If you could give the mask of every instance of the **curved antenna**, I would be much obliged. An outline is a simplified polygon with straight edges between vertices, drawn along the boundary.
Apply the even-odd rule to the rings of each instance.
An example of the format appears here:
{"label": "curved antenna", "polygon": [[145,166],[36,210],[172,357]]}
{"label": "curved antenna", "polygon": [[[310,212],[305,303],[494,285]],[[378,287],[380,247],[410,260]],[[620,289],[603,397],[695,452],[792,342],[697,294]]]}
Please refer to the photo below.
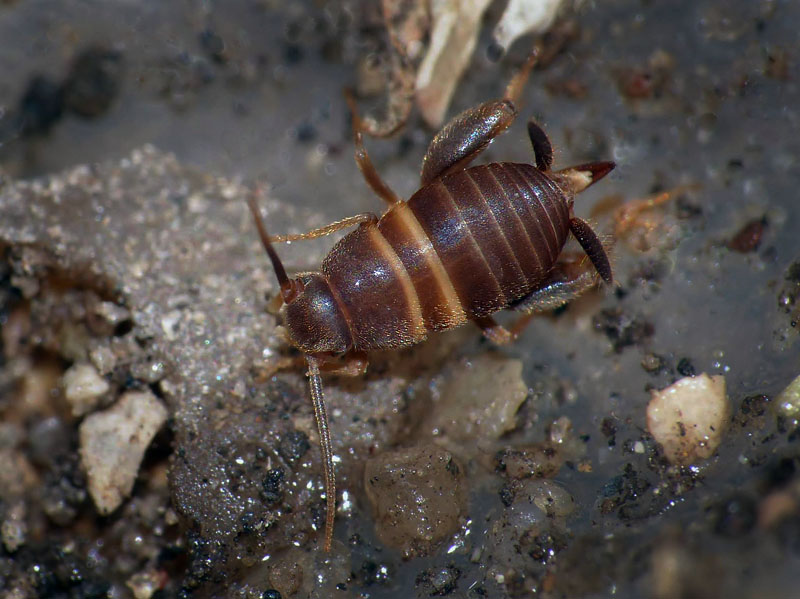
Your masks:
{"label": "curved antenna", "polygon": [[312,356],[306,355],[308,369],[307,373],[314,411],[319,434],[323,460],[326,500],[326,517],[324,537],[324,551],[329,552],[332,544],[335,510],[336,491],[331,440],[321,380],[318,360]]}
{"label": "curved antenna", "polygon": [[247,198],[248,205],[259,233],[263,246],[269,257],[278,280],[284,302],[288,304],[295,297],[296,293],[295,286],[288,276],[279,257],[273,247],[266,229],[255,199],[255,193]]}

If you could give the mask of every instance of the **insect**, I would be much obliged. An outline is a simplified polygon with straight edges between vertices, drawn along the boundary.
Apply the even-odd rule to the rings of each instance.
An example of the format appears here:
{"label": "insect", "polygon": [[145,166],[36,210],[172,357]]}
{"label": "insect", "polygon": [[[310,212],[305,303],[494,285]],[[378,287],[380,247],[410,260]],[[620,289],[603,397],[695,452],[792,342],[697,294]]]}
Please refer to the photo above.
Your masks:
{"label": "insect", "polygon": [[[468,166],[517,117],[516,103],[538,54],[534,50],[522,69],[512,78],[502,99],[487,102],[457,115],[433,138],[422,163],[421,188],[404,202],[380,178],[363,145],[362,127],[351,95],[347,97],[352,112],[356,161],[369,187],[389,205],[382,217],[369,213],[353,216],[307,233],[269,237],[254,198],[248,200],[260,237],[278,279],[288,337],[304,355],[323,458],[327,513],[323,549],[331,549],[336,494],[331,441],[320,374],[323,369],[352,375],[366,371],[368,350],[399,348],[419,343],[431,332],[446,330],[473,320],[490,340],[501,344],[511,341],[533,312],[558,306],[594,284],[598,276],[611,285],[612,271],[606,250],[589,224],[573,215],[573,196],[609,173],[616,166],[611,162],[595,162],[552,171],[553,151],[547,135],[535,121],[529,121],[528,130],[536,165],[503,162],[476,166]],[[353,225],[359,226],[340,240],[324,259],[319,272],[302,273],[290,280],[272,243],[319,237]],[[559,258],[570,232],[576,238],[593,265]],[[507,307],[527,314],[510,330],[493,321],[492,314]]]}

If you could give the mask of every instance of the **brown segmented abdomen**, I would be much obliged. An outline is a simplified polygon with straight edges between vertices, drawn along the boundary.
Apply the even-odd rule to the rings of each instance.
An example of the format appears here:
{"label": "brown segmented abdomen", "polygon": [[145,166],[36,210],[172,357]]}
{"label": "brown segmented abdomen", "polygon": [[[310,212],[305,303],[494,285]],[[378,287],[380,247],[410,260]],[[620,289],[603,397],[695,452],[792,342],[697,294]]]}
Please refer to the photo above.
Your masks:
{"label": "brown segmented abdomen", "polygon": [[363,226],[341,240],[326,258],[321,268],[342,305],[357,350],[404,347],[423,340],[427,332],[444,330],[497,311],[522,298],[542,284],[561,251],[569,231],[569,206],[561,190],[535,167],[523,164],[504,163],[473,167],[446,176],[420,189],[406,202],[393,205],[376,225]]}
{"label": "brown segmented abdomen", "polygon": [[526,296],[543,282],[562,249],[569,231],[569,207],[563,193],[552,180],[529,164],[501,163],[474,167],[448,175],[419,190],[408,202],[408,206],[431,242],[445,269],[468,318],[487,316]]}

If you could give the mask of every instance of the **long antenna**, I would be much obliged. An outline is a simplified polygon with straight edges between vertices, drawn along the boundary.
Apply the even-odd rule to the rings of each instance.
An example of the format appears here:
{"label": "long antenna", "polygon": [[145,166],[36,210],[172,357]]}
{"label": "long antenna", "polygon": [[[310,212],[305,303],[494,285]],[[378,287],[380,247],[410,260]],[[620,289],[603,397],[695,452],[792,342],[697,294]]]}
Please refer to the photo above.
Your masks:
{"label": "long antenna", "polygon": [[308,370],[307,374],[310,388],[313,406],[319,434],[323,460],[326,497],[326,517],[324,537],[324,551],[330,551],[333,536],[335,512],[336,489],[333,462],[333,453],[327,415],[321,381],[318,360],[312,356],[306,355]]}
{"label": "long antenna", "polygon": [[282,263],[271,242],[255,199],[255,192],[246,199],[251,212],[264,248],[270,259],[279,283],[284,302],[289,303],[295,296],[295,288],[292,282],[287,275]]}

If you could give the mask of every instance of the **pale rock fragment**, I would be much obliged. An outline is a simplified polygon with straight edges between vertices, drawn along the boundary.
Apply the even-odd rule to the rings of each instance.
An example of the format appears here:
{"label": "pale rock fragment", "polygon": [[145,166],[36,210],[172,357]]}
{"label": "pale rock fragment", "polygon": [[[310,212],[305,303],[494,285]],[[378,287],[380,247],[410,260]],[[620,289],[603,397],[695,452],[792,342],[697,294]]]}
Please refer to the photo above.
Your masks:
{"label": "pale rock fragment", "polygon": [[517,38],[530,33],[542,33],[548,30],[552,24],[564,0],[509,0],[504,12],[493,32],[493,37],[496,44],[506,51]]}
{"label": "pale rock fragment", "polygon": [[89,491],[99,512],[105,516],[114,511],[131,492],[146,448],[167,418],[167,410],[159,400],[149,392],[132,391],[125,394],[110,408],[87,417],[80,426],[80,454],[83,467],[87,475]]}
{"label": "pale rock fragment", "polygon": [[28,531],[26,520],[26,513],[27,511],[25,502],[21,500],[13,504],[7,506],[5,515],[0,525],[0,539],[5,550],[9,553],[13,553],[20,547],[25,544]]}
{"label": "pale rock fragment", "polygon": [[800,416],[800,376],[798,376],[777,396],[777,404],[779,412],[785,417],[794,419]]}
{"label": "pale rock fragment", "polygon": [[432,26],[429,48],[417,72],[416,87],[417,104],[424,119],[429,126],[437,128],[442,125],[446,111],[457,84],[470,61],[476,45],[483,14],[492,0],[433,0],[431,4]]}
{"label": "pale rock fragment", "polygon": [[145,570],[145,571],[137,573],[132,576],[126,581],[126,585],[131,591],[135,599],[150,599],[159,589],[162,583],[159,572],[155,570]]}
{"label": "pale rock fragment", "polygon": [[516,427],[515,415],[528,394],[528,387],[522,376],[522,364],[520,360],[482,356],[470,361],[463,361],[454,368],[441,386],[438,399],[434,404],[433,412],[426,421],[426,428],[442,440],[445,445],[454,449],[461,445],[460,453],[476,451],[480,441],[493,441]]}
{"label": "pale rock fragment", "polygon": [[109,390],[109,384],[90,363],[77,363],[71,367],[64,373],[62,381],[65,397],[71,407],[72,415],[81,416],[89,412],[97,405],[99,398]]}
{"label": "pale rock fragment", "polygon": [[405,558],[424,556],[433,552],[438,543],[457,531],[467,511],[467,498],[464,471],[449,451],[434,445],[422,444],[416,446],[384,452],[368,460],[364,472],[365,491],[376,515],[376,532],[379,539],[387,545],[400,549]]}
{"label": "pale rock fragment", "polygon": [[649,432],[662,448],[668,460],[674,464],[687,465],[710,457],[719,445],[730,418],[730,408],[726,393],[725,380],[722,375],[712,376],[703,374],[683,378],[663,390],[652,392],[652,398],[647,407],[647,424]]}

